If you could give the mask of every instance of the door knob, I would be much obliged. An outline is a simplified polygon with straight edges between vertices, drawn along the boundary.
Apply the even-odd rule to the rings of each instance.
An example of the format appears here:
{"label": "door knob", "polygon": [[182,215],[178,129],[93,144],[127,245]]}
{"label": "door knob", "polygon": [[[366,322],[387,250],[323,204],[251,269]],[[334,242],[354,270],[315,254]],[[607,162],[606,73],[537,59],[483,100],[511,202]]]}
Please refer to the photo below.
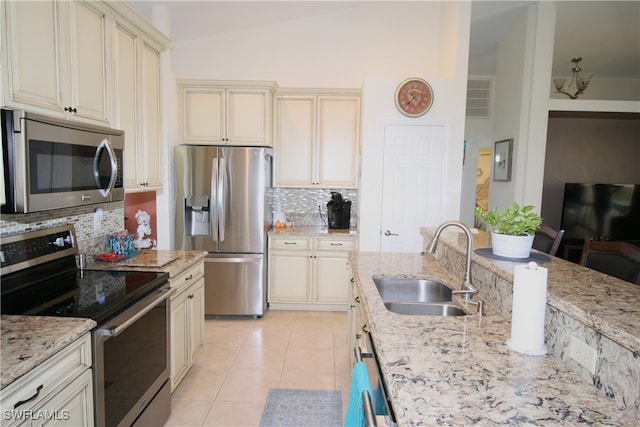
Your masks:
{"label": "door knob", "polygon": [[384,235],[387,236],[398,236],[398,234],[396,233],[391,233],[390,230],[385,230]]}

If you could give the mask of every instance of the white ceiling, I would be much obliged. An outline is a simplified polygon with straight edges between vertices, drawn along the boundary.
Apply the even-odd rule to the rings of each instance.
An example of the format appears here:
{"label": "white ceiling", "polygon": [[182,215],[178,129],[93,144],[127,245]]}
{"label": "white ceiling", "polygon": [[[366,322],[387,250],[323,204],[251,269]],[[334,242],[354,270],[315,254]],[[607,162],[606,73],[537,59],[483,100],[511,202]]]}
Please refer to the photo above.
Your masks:
{"label": "white ceiling", "polygon": [[[623,78],[640,78],[640,1],[566,1],[557,1],[557,20],[553,66],[553,75],[568,75],[571,67],[571,58],[581,55],[583,69],[594,73],[594,77]],[[216,34],[232,32],[325,13],[345,8],[366,7],[367,1],[220,1],[136,0],[127,2],[150,22],[154,6],[166,5],[170,18],[170,37],[175,44]],[[471,30],[469,75],[495,75],[495,54],[497,43],[510,28],[515,20],[532,1],[523,0],[505,1],[487,1],[473,0]]]}

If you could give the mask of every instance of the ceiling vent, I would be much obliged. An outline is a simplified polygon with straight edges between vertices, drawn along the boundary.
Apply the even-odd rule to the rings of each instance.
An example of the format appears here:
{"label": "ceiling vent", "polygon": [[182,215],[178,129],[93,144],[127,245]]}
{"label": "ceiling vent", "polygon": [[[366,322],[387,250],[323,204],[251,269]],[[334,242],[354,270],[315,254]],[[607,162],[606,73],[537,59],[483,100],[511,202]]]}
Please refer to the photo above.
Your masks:
{"label": "ceiling vent", "polygon": [[491,118],[491,97],[493,85],[493,78],[489,77],[469,77],[467,87],[466,118]]}

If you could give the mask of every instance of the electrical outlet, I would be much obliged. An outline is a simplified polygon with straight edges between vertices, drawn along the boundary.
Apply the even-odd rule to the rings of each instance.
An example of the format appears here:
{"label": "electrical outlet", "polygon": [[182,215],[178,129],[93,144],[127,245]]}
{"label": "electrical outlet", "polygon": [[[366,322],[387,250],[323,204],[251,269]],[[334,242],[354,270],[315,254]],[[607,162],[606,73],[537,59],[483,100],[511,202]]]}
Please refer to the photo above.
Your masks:
{"label": "electrical outlet", "polygon": [[321,208],[325,205],[324,204],[323,200],[319,199],[318,200],[317,198],[316,203],[318,209],[323,209]]}
{"label": "electrical outlet", "polygon": [[570,345],[570,357],[574,360],[579,364],[588,370],[591,374],[595,374],[596,363],[597,355],[597,351],[584,342],[578,339],[572,335]]}

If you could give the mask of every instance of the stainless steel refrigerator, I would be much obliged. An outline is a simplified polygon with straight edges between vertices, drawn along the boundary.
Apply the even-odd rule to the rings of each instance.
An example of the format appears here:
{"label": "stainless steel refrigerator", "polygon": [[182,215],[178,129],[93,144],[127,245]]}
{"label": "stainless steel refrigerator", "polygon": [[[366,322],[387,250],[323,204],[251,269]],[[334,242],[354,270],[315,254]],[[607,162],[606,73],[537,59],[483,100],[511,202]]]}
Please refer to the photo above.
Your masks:
{"label": "stainless steel refrigerator", "polygon": [[209,251],[209,255],[205,259],[205,315],[245,315],[262,316],[266,307],[266,231],[270,222],[265,204],[265,189],[271,185],[272,149],[254,147],[205,146],[182,145],[175,148],[176,223],[176,249]]}

